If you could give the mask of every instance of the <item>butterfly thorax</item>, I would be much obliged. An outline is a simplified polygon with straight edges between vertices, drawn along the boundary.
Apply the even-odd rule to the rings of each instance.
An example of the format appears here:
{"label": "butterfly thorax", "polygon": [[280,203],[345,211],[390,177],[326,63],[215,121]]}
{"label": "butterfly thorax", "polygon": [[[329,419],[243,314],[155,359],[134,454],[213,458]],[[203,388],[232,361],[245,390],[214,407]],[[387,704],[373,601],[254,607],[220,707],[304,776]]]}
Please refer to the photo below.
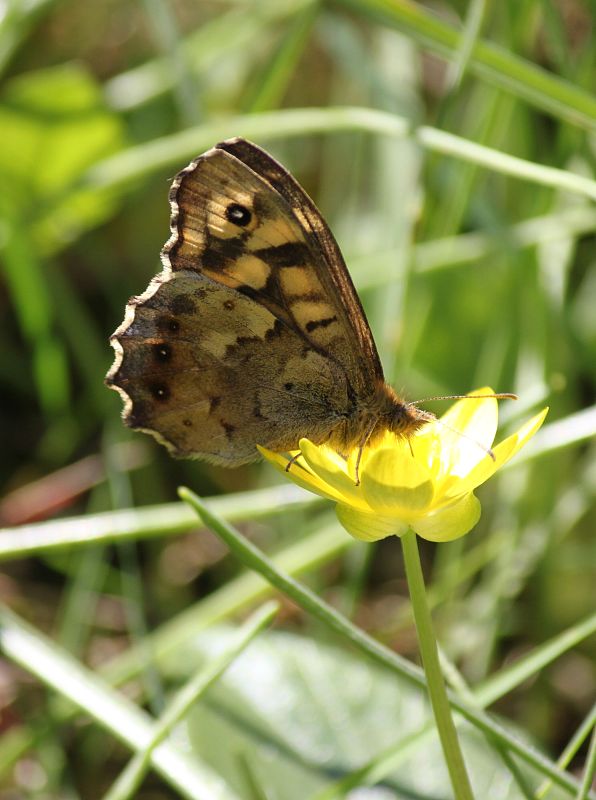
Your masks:
{"label": "butterfly thorax", "polygon": [[388,431],[406,438],[410,436],[424,424],[434,419],[433,415],[405,402],[399,396],[392,387],[381,381],[376,384],[374,393],[367,399],[361,399],[354,405],[353,412],[333,430],[327,443],[345,455],[352,449],[374,444]]}

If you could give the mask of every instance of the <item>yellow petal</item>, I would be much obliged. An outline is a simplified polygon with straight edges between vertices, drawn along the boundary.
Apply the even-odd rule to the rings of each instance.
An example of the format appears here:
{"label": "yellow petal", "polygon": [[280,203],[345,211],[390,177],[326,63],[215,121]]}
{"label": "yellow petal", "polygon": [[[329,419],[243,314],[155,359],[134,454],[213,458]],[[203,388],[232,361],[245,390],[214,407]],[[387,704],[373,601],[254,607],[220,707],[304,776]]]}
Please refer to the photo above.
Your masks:
{"label": "yellow petal", "polygon": [[514,456],[540,428],[548,412],[548,408],[541,411],[527,422],[516,432],[508,437],[493,449],[494,462],[488,455],[466,476],[452,485],[446,492],[447,496],[472,491],[491,477],[494,473]]}
{"label": "yellow petal", "polygon": [[411,527],[421,537],[431,541],[439,542],[450,541],[464,535],[476,525],[480,517],[481,511],[480,503],[473,494],[469,493],[463,496],[445,508],[433,513],[412,521]]}
{"label": "yellow petal", "polygon": [[288,458],[279,453],[267,449],[261,446],[257,445],[258,449],[261,453],[278,471],[291,480],[297,485],[306,490],[336,502],[344,500],[344,498],[330,486],[323,482],[299,461],[295,463],[287,471]]}
{"label": "yellow petal", "polygon": [[[486,449],[491,447],[496,433],[498,422],[498,405],[495,398],[476,399],[466,398],[458,401],[442,416],[437,424],[445,429],[441,434],[442,446],[441,444],[442,464],[441,475],[452,475],[464,476],[482,460],[486,454]],[[481,395],[493,393],[492,387],[483,387],[470,394]]]}
{"label": "yellow petal", "polygon": [[515,446],[512,452],[501,463],[505,463],[517,453],[538,430],[542,425],[550,408],[546,407],[541,411],[529,420],[516,432],[506,439],[496,447],[494,451],[497,458],[499,457],[498,450],[511,439],[515,439]]}
{"label": "yellow petal", "polygon": [[360,486],[356,485],[355,478],[348,473],[348,468],[345,459],[329,447],[315,445],[307,439],[303,439],[299,443],[303,458],[307,465],[319,479],[334,490],[340,501],[351,504],[364,511],[371,510],[366,502]]}
{"label": "yellow petal", "polygon": [[389,448],[376,451],[369,459],[361,478],[362,491],[370,507],[381,513],[404,517],[423,513],[431,504],[433,497],[433,486],[431,478],[424,465],[416,461],[411,454],[400,448]]}
{"label": "yellow petal", "polygon": [[438,421],[432,421],[427,423],[408,440],[408,446],[417,462],[424,464],[433,480],[437,479],[442,470],[441,451],[444,444],[441,437],[445,430]]}
{"label": "yellow petal", "polygon": [[342,504],[336,504],[336,514],[341,524],[352,536],[363,541],[372,542],[393,535],[402,536],[408,529],[408,524],[395,518],[359,511],[350,506]]}

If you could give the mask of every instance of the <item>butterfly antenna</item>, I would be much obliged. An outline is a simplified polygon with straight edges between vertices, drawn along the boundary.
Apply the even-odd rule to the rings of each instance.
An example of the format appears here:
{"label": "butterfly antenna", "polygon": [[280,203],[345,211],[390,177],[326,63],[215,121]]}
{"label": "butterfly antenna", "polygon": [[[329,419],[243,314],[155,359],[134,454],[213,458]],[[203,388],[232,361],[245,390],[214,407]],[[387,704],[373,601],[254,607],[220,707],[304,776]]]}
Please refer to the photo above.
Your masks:
{"label": "butterfly antenna", "polygon": [[434,421],[453,433],[469,441],[478,447],[494,461],[496,461],[496,457],[491,447],[488,447],[481,442],[465,433],[453,427],[446,423],[441,419],[435,417]]}
{"label": "butterfly antenna", "polygon": [[490,393],[492,394],[476,395],[472,395],[468,394],[464,395],[453,395],[429,397],[406,403],[406,406],[418,406],[419,404],[437,400],[464,399],[510,399],[515,400],[519,399],[517,395],[513,393]]}
{"label": "butterfly antenna", "polygon": [[[411,406],[418,407],[418,404],[435,400],[464,399],[519,399],[514,393],[491,393],[482,395],[455,395],[431,397],[407,403],[406,406]],[[494,461],[497,459],[492,448],[486,446],[476,439],[461,431],[454,428],[439,418],[435,417],[434,420],[448,430],[475,444],[477,446]]]}

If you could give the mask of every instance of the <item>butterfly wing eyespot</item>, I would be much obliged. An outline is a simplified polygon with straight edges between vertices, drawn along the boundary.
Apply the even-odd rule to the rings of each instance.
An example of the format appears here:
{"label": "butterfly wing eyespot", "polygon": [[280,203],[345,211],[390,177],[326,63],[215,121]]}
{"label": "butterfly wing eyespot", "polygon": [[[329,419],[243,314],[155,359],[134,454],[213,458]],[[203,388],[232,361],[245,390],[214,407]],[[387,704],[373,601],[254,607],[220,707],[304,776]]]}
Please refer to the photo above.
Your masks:
{"label": "butterfly wing eyespot", "polygon": [[374,399],[384,379],[375,344],[359,300],[335,240],[313,202],[289,173],[262,149],[242,139],[224,141],[190,163],[175,178],[170,192],[171,234],[162,251],[163,272],[127,308],[125,319],[111,339],[117,355],[106,382],[124,398],[123,420],[132,427],[148,432],[178,456],[196,457],[232,467],[258,459],[256,443],[275,451],[296,450],[300,438],[336,443],[345,452],[358,444],[378,414]]}
{"label": "butterfly wing eyespot", "polygon": [[167,362],[171,357],[172,353],[172,349],[170,345],[162,342],[157,344],[153,346],[155,359],[159,362]]}
{"label": "butterfly wing eyespot", "polygon": [[243,227],[249,224],[252,218],[251,211],[246,207],[236,203],[232,203],[226,207],[225,214],[226,218],[233,224]]}

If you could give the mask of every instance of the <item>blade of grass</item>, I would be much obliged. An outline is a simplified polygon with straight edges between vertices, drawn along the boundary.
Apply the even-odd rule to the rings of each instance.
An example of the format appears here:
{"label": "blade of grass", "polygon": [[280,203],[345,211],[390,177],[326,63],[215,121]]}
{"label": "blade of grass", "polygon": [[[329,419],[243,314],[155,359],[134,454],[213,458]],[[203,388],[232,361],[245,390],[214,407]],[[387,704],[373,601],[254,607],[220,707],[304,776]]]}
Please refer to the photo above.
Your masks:
{"label": "blade of grass", "polygon": [[50,11],[52,6],[57,4],[56,0],[29,0],[29,2],[9,2],[4,4],[2,10],[2,17],[0,27],[0,73],[4,72],[13,55],[41,18]]}
{"label": "blade of grass", "polygon": [[69,406],[70,383],[63,343],[54,335],[55,313],[44,263],[37,253],[25,226],[10,218],[15,212],[4,201],[2,211],[6,213],[4,224],[4,240],[2,244],[3,270],[23,336],[28,343],[32,354],[32,371],[38,395],[38,401],[48,418],[64,413]]}
{"label": "blade of grass", "polygon": [[[187,488],[180,488],[179,495],[190,504],[208,527],[216,533],[246,566],[257,571],[307,612],[351,643],[353,647],[377,662],[396,672],[419,688],[425,689],[424,675],[421,670],[384,646],[357,627],[322,600],[313,592],[283,572],[267,557],[233,528],[210,511],[199,497]],[[551,777],[553,781],[570,793],[577,792],[577,782],[569,775],[560,770],[542,754],[518,740],[488,716],[475,708],[471,708],[451,693],[449,699],[453,708],[472,724],[488,736],[496,738],[511,752],[542,773]]]}
{"label": "blade of grass", "polygon": [[137,179],[164,168],[172,168],[211,146],[216,141],[235,135],[272,141],[306,134],[348,130],[363,130],[395,137],[411,136],[426,149],[486,167],[500,173],[542,185],[596,199],[596,181],[568,171],[546,166],[513,156],[428,126],[417,127],[405,117],[369,108],[355,107],[334,107],[330,108],[304,108],[244,115],[196,127],[125,150],[94,165],[81,177],[81,184],[86,187],[100,188],[111,187],[128,188]]}
{"label": "blade of grass", "polygon": [[519,464],[539,457],[543,455],[582,441],[593,439],[596,435],[596,405],[595,405],[544,426],[524,450],[520,452],[516,458],[515,463]]}
{"label": "blade of grass", "polygon": [[485,681],[474,689],[476,700],[484,707],[489,706],[529,678],[538,673],[562,654],[596,632],[596,612],[584,620],[573,625],[562,633],[534,649],[528,654],[512,665],[502,669],[495,675]]}
{"label": "blade of grass", "polygon": [[[226,620],[272,594],[274,590],[270,583],[251,570],[230,581],[170,620],[148,635],[143,647],[133,647],[101,667],[102,675],[112,684],[121,684],[135,677],[146,662],[149,651],[152,661],[158,662],[165,658],[190,639],[213,624]],[[309,572],[327,563],[352,545],[352,541],[345,536],[338,523],[335,521],[302,540],[287,547],[273,558],[274,563],[281,569],[293,575]]]}
{"label": "blade of grass", "polygon": [[99,329],[87,306],[59,262],[48,258],[44,262],[44,270],[49,287],[50,299],[53,308],[61,310],[56,316],[56,325],[59,330],[59,334],[69,348],[70,363],[74,363],[85,380],[87,393],[98,413],[106,413],[111,399],[98,377],[98,366],[106,361],[105,330]]}
{"label": "blade of grass", "polygon": [[[470,55],[468,68],[471,73],[549,113],[590,130],[596,128],[596,98],[588,92],[563,80],[532,63],[495,44],[477,40]],[[362,16],[383,25],[394,27],[411,36],[433,51],[451,59],[458,49],[462,34],[457,28],[410,0],[337,0],[341,4]]]}
{"label": "blade of grass", "polygon": [[147,18],[153,33],[154,39],[165,56],[168,67],[173,79],[173,94],[177,105],[179,118],[187,125],[192,123],[197,124],[201,116],[199,106],[199,89],[193,73],[190,67],[188,51],[181,44],[176,20],[171,5],[163,0],[143,0]]}
{"label": "blade of grass", "polygon": [[266,68],[258,83],[258,89],[246,104],[245,108],[252,113],[264,111],[278,107],[281,103],[288,86],[296,73],[297,65],[308,42],[312,28],[316,20],[319,10],[319,2],[312,2],[303,9],[290,22],[276,51],[267,61]]}
{"label": "blade of grass", "polygon": [[150,740],[143,749],[139,750],[106,794],[104,800],[126,800],[134,796],[150,766],[152,754],[171,732],[176,724],[182,719],[210,686],[215,683],[232,662],[243,652],[257,634],[272,622],[280,607],[276,601],[270,601],[250,616],[236,632],[233,640],[218,657],[214,658],[206,665],[200,668],[174,696],[159,719],[154,723]]}
{"label": "blade of grass", "polygon": [[576,800],[586,800],[589,794],[593,781],[594,776],[596,772],[596,724],[592,731],[592,735],[589,748],[588,755],[585,766],[584,773],[581,785],[578,791]]}
{"label": "blade of grass", "polygon": [[[110,687],[101,679],[8,609],[0,606],[0,648],[6,656],[85,712],[119,740],[135,750],[147,746],[153,734],[152,721],[148,714]],[[192,800],[237,800],[237,796],[194,755],[191,759],[164,741],[151,755],[152,764],[162,777],[183,796]]]}
{"label": "blade of grass", "polygon": [[565,208],[558,212],[528,219],[505,228],[484,233],[468,233],[427,242],[422,242],[414,247],[413,253],[414,263],[414,271],[422,273],[475,261],[506,248],[525,248],[553,241],[577,237],[593,231],[596,227],[596,211],[588,204]]}
{"label": "blade of grass", "polygon": [[562,8],[556,7],[552,0],[546,0],[542,4],[542,10],[543,22],[548,40],[549,51],[556,65],[558,71],[567,77],[569,72],[570,61],[568,49],[569,45],[567,33],[565,24],[562,18]]}
{"label": "blade of grass", "polygon": [[448,75],[448,82],[452,90],[456,89],[460,85],[469,63],[474,48],[478,38],[486,10],[486,0],[471,0],[467,8],[464,26],[458,47],[454,59],[449,66]]}
{"label": "blade of grass", "polygon": [[[127,509],[37,523],[14,528],[0,529],[0,561],[95,544],[100,544],[188,532],[197,528],[196,516],[182,502],[132,509]],[[212,499],[211,503],[231,520],[245,519],[275,515],[294,506],[308,507],[324,503],[322,499],[314,497],[300,489],[286,485],[234,494]]]}
{"label": "blade of grass", "polygon": [[546,186],[574,192],[596,200],[596,181],[567,171],[542,165],[513,156],[428,126],[422,126],[414,131],[415,138],[425,147],[432,151],[457,157],[462,160],[481,165],[500,173]]}
{"label": "blade of grass", "polygon": [[[166,658],[174,651],[212,625],[229,619],[235,614],[270,596],[275,590],[263,577],[251,571],[241,574],[165,623],[148,635],[142,645],[134,645],[99,668],[101,676],[111,685],[118,685],[135,678],[148,663],[155,664]],[[275,563],[282,569],[292,574],[301,574],[321,567],[353,545],[353,541],[346,536],[335,519],[333,523],[300,541],[287,547],[274,558]],[[35,732],[24,727],[7,738],[7,734],[0,738],[0,776],[6,775],[20,754],[35,746]],[[63,721],[74,715],[62,709],[55,716]],[[196,523],[196,515],[192,511],[194,518],[193,528]]]}
{"label": "blade of grass", "polygon": [[310,800],[343,800],[348,797],[351,790],[365,786],[373,786],[381,781],[389,774],[402,764],[422,746],[435,732],[434,723],[428,722],[420,729],[400,739],[398,743],[386,749],[362,767],[325,786],[322,790],[316,793]]}
{"label": "blade of grass", "polygon": [[[596,727],[596,703],[591,711],[578,728],[560,755],[556,762],[558,766],[565,769],[571,761],[582,745],[585,740]],[[548,793],[552,785],[552,780],[547,780],[535,791],[535,800],[542,800]]]}
{"label": "blade of grass", "polygon": [[[282,3],[248,2],[245,7],[234,8],[213,18],[187,37],[181,45],[187,62],[195,76],[203,75],[216,66],[219,61],[225,62],[227,55],[251,46],[268,32],[268,28],[300,11],[313,0],[286,0]],[[175,75],[169,67],[168,59],[164,57],[154,59],[111,78],[104,85],[104,92],[108,104],[117,111],[128,111],[139,107],[167,93],[174,85]]]}
{"label": "blade of grass", "polygon": [[[145,610],[147,606],[145,602],[145,582],[142,575],[137,542],[128,540],[117,542],[115,546],[118,560],[119,592],[123,606],[127,632],[131,640],[141,649],[145,646],[149,628]],[[121,470],[114,456],[119,433],[115,434],[111,426],[106,426],[103,438],[102,449],[107,476],[107,483],[112,509],[119,510],[131,505],[133,501],[133,494],[129,472]],[[161,677],[154,663],[148,657],[139,676],[143,689],[143,694],[148,700],[149,709],[154,716],[163,710],[165,691]]]}
{"label": "blade of grass", "polygon": [[[472,264],[506,248],[513,251],[555,241],[578,237],[596,231],[596,211],[588,205],[563,209],[559,212],[532,218],[508,227],[494,231],[465,233],[418,243],[411,250],[413,272],[420,274]],[[346,257],[351,273],[360,290],[384,285],[393,270],[398,251],[390,249],[382,251]]]}

